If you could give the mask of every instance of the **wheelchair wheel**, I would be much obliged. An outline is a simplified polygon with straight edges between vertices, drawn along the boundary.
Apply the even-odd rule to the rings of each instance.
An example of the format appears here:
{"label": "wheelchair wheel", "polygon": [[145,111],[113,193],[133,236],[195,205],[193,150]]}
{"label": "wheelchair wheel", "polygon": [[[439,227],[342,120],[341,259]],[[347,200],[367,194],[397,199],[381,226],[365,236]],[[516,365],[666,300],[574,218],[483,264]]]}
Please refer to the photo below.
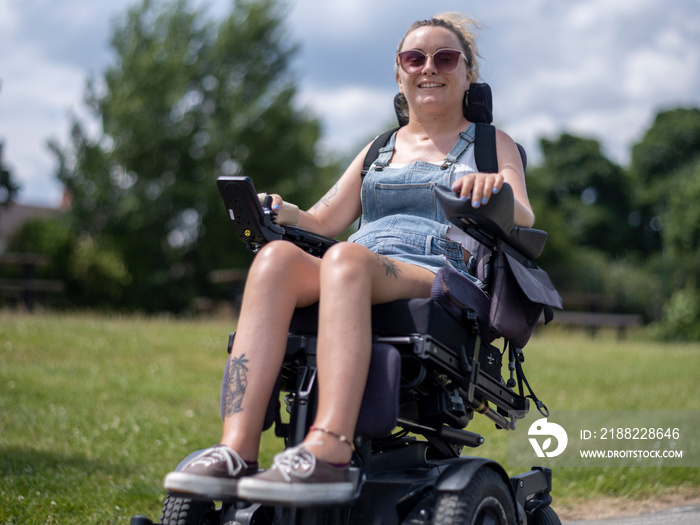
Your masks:
{"label": "wheelchair wheel", "polygon": [[433,525],[510,525],[515,523],[515,510],[510,491],[499,474],[488,468],[481,468],[472,478],[464,490],[456,493],[447,492],[438,494],[433,517]]}
{"label": "wheelchair wheel", "polygon": [[212,501],[201,501],[169,495],[165,501],[161,518],[161,525],[218,525],[220,521],[220,517]]}
{"label": "wheelchair wheel", "polygon": [[553,509],[549,506],[539,509],[530,516],[528,518],[528,525],[561,525],[561,521]]}

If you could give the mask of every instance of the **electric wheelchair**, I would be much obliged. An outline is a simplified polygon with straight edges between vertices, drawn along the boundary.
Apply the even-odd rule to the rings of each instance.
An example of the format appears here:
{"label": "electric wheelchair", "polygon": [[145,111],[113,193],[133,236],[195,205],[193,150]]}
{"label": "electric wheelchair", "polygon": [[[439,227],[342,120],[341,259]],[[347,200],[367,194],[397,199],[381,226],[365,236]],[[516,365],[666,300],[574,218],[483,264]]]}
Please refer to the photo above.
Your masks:
{"label": "electric wheelchair", "polygon": [[[461,455],[464,447],[477,447],[485,441],[480,435],[465,429],[476,411],[493,421],[498,428],[509,430],[529,411],[531,399],[545,416],[548,410],[532,392],[522,370],[523,351],[504,338],[508,352],[502,352],[490,342],[501,335],[483,321],[483,308],[473,304],[475,282],[483,289],[483,297],[489,297],[499,269],[493,257],[482,265],[479,275],[483,282],[469,279],[457,271],[443,268],[436,277],[430,298],[404,300],[372,307],[373,346],[370,370],[355,438],[356,449],[352,461],[357,487],[352,501],[304,507],[277,507],[233,499],[217,505],[212,501],[190,499],[173,493],[167,496],[161,518],[162,525],[267,524],[285,525],[338,524],[396,524],[555,525],[561,522],[551,507],[552,472],[538,467],[510,478],[500,464],[487,458]],[[297,310],[291,322],[284,365],[266,415],[266,428],[272,427],[288,448],[301,442],[312,422],[315,408],[317,305]],[[544,231],[513,227],[513,193],[508,184],[479,210],[461,202],[448,188],[436,188],[436,195],[451,221],[477,239],[490,255],[503,249],[529,263],[540,254],[548,237]],[[221,177],[217,182],[234,232],[254,252],[269,241],[282,239],[292,242],[318,257],[336,241],[294,227],[277,225],[269,202],[261,204],[251,180],[245,177]],[[147,517],[132,517],[132,525],[153,524]],[[508,380],[502,378],[502,356],[508,358]],[[228,348],[230,352],[235,334],[230,334]],[[282,409],[288,413],[283,423]]]}

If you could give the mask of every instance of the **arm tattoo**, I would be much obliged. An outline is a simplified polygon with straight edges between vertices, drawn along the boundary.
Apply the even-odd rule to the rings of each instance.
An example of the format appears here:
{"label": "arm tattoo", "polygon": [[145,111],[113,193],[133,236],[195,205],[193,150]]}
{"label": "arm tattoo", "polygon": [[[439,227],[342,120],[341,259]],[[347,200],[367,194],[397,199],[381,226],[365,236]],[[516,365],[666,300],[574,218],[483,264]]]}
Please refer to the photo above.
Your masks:
{"label": "arm tattoo", "polygon": [[401,271],[397,266],[395,261],[388,257],[378,254],[376,254],[377,259],[385,270],[387,276],[392,276],[397,279]]}
{"label": "arm tattoo", "polygon": [[240,357],[231,358],[229,367],[228,384],[225,402],[225,414],[227,417],[243,411],[242,402],[245,391],[248,385],[247,376],[248,369],[245,365],[248,361],[243,353]]}
{"label": "arm tattoo", "polygon": [[326,194],[322,199],[313,206],[313,209],[318,209],[323,205],[329,208],[330,201],[338,192],[339,187],[337,182]]}

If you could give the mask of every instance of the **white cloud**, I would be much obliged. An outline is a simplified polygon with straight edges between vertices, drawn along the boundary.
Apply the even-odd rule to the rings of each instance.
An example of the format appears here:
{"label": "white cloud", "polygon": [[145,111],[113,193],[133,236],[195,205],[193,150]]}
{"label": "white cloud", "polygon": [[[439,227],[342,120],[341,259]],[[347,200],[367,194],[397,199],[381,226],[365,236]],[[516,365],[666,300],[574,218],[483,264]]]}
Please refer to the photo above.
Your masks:
{"label": "white cloud", "polygon": [[636,99],[647,99],[651,96],[662,96],[666,98],[680,96],[698,86],[698,71],[700,67],[700,49],[691,41],[686,41],[685,37],[678,31],[672,28],[661,28],[653,41],[647,46],[631,53],[624,67],[624,90],[626,95]]}
{"label": "white cloud", "polygon": [[[517,140],[528,147],[531,159],[536,159],[539,136],[553,137],[565,130],[599,138],[613,158],[623,163],[632,143],[640,138],[658,110],[679,106],[700,106],[700,7],[695,0],[578,0],[574,2],[553,2],[545,0],[510,0],[464,4],[463,0],[442,0],[439,11],[468,10],[484,23],[480,43],[485,59],[481,72],[493,88],[496,122]],[[5,142],[4,158],[25,188],[21,200],[49,204],[58,202],[59,191],[53,177],[54,161],[44,146],[48,138],[68,139],[69,112],[81,113],[86,76],[103,71],[109,59],[107,47],[111,19],[140,0],[116,0],[107,4],[85,0],[3,0],[0,4],[0,72],[0,139]],[[292,39],[302,44],[296,63],[301,104],[311,107],[324,124],[323,146],[346,151],[354,149],[393,122],[394,75],[390,64],[395,46],[412,21],[432,15],[436,8],[420,0],[389,0],[380,3],[369,0],[294,0],[290,5],[288,24]],[[208,0],[218,18],[229,12],[230,0]]]}
{"label": "white cloud", "polygon": [[300,98],[300,104],[311,108],[314,114],[321,115],[326,123],[323,143],[325,147],[346,153],[350,153],[364,146],[363,141],[368,141],[374,136],[380,133],[390,126],[394,124],[393,98],[395,93],[384,90],[370,89],[359,86],[347,86],[340,89],[324,91],[313,89],[305,90]]}
{"label": "white cloud", "polygon": [[85,80],[83,71],[73,66],[46,61],[31,47],[22,52],[5,58],[3,66],[2,91],[0,95],[0,139],[5,142],[4,158],[23,187],[21,196],[23,201],[38,204],[55,204],[59,202],[62,190],[54,178],[55,165],[46,145],[49,138],[65,138],[68,133],[70,111],[79,115],[82,111],[80,100]]}

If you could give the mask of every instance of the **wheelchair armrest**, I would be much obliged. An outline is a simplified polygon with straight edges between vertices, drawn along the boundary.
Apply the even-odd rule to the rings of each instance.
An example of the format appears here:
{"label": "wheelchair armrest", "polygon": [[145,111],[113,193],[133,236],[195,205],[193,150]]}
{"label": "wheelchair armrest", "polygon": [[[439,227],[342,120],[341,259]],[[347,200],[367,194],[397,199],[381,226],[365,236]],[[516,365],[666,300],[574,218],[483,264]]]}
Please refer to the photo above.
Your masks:
{"label": "wheelchair armrest", "polygon": [[530,259],[536,259],[543,251],[547,238],[547,233],[541,230],[514,226],[514,197],[510,184],[504,183],[499,193],[492,196],[488,204],[479,208],[473,208],[469,202],[461,201],[451,189],[441,186],[434,188],[439,203],[448,219],[454,224],[481,243],[492,249],[496,247],[498,240],[503,241]]}
{"label": "wheelchair armrest", "polygon": [[253,251],[257,251],[266,243],[275,240],[288,240],[315,256],[321,256],[336,240],[292,226],[282,226],[275,223],[276,213],[269,209],[262,206],[258,197],[257,192],[251,179],[243,176],[222,176],[217,179],[217,186],[224,202],[232,227],[237,236]]}

